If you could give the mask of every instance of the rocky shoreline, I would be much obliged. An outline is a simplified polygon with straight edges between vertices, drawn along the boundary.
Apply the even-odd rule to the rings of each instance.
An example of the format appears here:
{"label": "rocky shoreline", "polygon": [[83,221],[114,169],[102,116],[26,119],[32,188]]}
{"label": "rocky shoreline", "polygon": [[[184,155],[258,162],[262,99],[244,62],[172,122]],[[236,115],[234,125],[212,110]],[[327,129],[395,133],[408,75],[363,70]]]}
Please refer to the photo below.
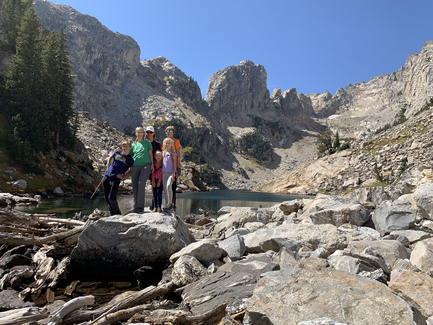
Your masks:
{"label": "rocky shoreline", "polygon": [[[146,212],[112,216],[96,211],[83,221],[33,216],[9,209],[0,209],[2,223],[0,257],[1,280],[0,304],[4,310],[12,308],[32,308],[32,321],[17,313],[25,322],[14,320],[11,324],[73,324],[297,324],[433,324],[433,306],[430,300],[433,284],[433,183],[426,182],[420,177],[411,180],[414,186],[404,186],[360,188],[344,196],[320,196],[283,202],[269,208],[223,207],[216,215],[190,215],[182,220],[174,214]],[[9,311],[2,311],[0,320],[12,317]]]}

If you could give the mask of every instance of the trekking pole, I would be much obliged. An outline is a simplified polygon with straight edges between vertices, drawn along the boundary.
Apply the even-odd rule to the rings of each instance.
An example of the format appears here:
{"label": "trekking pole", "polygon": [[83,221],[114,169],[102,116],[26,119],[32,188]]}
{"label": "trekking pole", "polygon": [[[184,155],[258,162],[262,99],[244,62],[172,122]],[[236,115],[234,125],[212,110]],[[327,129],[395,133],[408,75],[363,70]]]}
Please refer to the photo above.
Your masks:
{"label": "trekking pole", "polygon": [[102,177],[101,180],[97,187],[96,186],[95,190],[90,198],[91,199],[92,199],[99,187],[102,183],[103,179]]}

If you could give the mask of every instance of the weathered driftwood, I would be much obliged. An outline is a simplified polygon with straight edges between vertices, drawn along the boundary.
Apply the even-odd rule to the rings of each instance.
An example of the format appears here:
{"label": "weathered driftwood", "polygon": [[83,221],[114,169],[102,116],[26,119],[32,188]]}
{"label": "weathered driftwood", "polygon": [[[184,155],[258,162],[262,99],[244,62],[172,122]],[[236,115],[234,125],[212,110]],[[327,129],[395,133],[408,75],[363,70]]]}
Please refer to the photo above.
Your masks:
{"label": "weathered driftwood", "polygon": [[33,245],[40,246],[45,245],[52,244],[56,247],[68,247],[73,245],[78,242],[78,237],[82,232],[92,221],[88,221],[87,223],[79,227],[60,233],[44,237],[24,237],[19,235],[5,234],[0,234],[0,244],[5,244],[13,246],[18,246],[22,245],[29,246]]}
{"label": "weathered driftwood", "polygon": [[16,309],[3,312],[0,312],[0,325],[20,325],[25,323],[37,321],[48,317],[48,311],[40,309],[36,307],[28,307],[24,308]]}
{"label": "weathered driftwood", "polygon": [[48,276],[47,278],[47,282],[49,282],[48,287],[52,288],[56,287],[60,277],[64,274],[65,274],[67,266],[69,265],[70,260],[70,256],[65,256],[61,261],[55,268]]}
{"label": "weathered driftwood", "polygon": [[0,290],[4,290],[7,284],[13,282],[14,279],[27,278],[31,278],[34,274],[34,270],[30,267],[25,267],[27,268],[19,269],[15,269],[9,272],[2,277],[0,281]]}
{"label": "weathered driftwood", "polygon": [[88,325],[107,325],[115,323],[117,324],[120,321],[128,320],[130,318],[134,315],[141,312],[145,310],[152,310],[165,308],[170,305],[170,301],[165,300],[161,302],[156,304],[149,304],[141,305],[133,307],[126,309],[120,310],[116,312],[105,315],[102,315],[92,322],[88,323]]}
{"label": "weathered driftwood", "polygon": [[36,234],[41,235],[46,234],[52,232],[52,230],[50,229],[41,229],[33,227],[26,226],[20,225],[22,226],[12,225],[1,225],[0,228],[0,232],[15,233],[32,234]]}
{"label": "weathered driftwood", "polygon": [[[166,322],[168,323],[186,325],[215,325],[220,324],[221,320],[227,315],[226,307],[226,303],[225,303],[201,315],[192,316],[188,316],[184,314],[179,315],[175,316],[169,316],[162,318],[154,318],[147,316],[136,315],[133,322],[140,321],[153,324],[162,324]],[[232,319],[228,315],[229,324],[239,324]],[[105,325],[112,323],[108,323],[100,324],[98,323],[97,325]],[[228,322],[224,322],[225,325]],[[97,324],[92,324],[90,325],[95,325]]]}
{"label": "weathered driftwood", "polygon": [[74,292],[77,285],[80,281],[78,280],[73,280],[71,284],[66,287],[64,293],[65,294],[69,296]]}
{"label": "weathered driftwood", "polygon": [[85,222],[77,220],[71,219],[65,219],[55,218],[51,216],[50,217],[41,215],[33,215],[38,218],[38,220],[48,223],[65,225],[70,226],[80,226],[84,225]]}
{"label": "weathered driftwood", "polygon": [[79,224],[75,224],[71,225],[70,221],[65,221],[65,219],[50,218],[44,219],[44,217],[38,218],[38,214],[28,214],[21,211],[14,210],[0,209],[0,224],[4,225],[15,226],[22,226],[38,228],[44,228],[48,229],[58,227],[61,225],[64,225],[69,227],[74,226],[79,226]]}
{"label": "weathered driftwood", "polygon": [[[51,257],[47,257],[46,252],[51,248],[46,246],[42,248],[35,254],[33,258],[33,262],[38,265],[35,274],[35,282],[24,290],[20,292],[19,296],[22,298],[26,297],[29,293],[34,293],[46,286],[49,288],[54,288],[57,284],[61,276],[65,273],[67,265],[69,264],[70,258],[69,256],[63,258],[61,262],[55,267],[55,260]],[[47,295],[47,301],[50,302],[50,297],[51,296]]]}
{"label": "weathered driftwood", "polygon": [[92,320],[93,321],[106,316],[112,313],[139,305],[143,304],[147,301],[154,299],[168,292],[171,288],[173,284],[170,282],[157,287],[150,286],[140,291],[136,292],[133,291],[125,292],[116,296],[109,302],[95,310],[75,310],[66,316],[62,321],[62,325],[76,324]]}
{"label": "weathered driftwood", "polygon": [[65,316],[73,311],[82,307],[85,306],[91,305],[95,303],[95,299],[94,296],[88,295],[90,296],[86,296],[75,298],[71,300],[66,303],[61,307],[54,312],[50,317],[50,322],[46,325],[56,325],[60,323]]}
{"label": "weathered driftwood", "polygon": [[[38,266],[36,270],[35,276],[35,280],[36,280],[33,284],[28,287],[20,292],[19,296],[22,300],[23,299],[30,293],[34,293],[43,287],[50,273],[53,269],[54,267],[55,261],[53,258],[44,256],[46,257]],[[40,253],[38,251],[35,256]],[[32,259],[35,260],[35,258]]]}

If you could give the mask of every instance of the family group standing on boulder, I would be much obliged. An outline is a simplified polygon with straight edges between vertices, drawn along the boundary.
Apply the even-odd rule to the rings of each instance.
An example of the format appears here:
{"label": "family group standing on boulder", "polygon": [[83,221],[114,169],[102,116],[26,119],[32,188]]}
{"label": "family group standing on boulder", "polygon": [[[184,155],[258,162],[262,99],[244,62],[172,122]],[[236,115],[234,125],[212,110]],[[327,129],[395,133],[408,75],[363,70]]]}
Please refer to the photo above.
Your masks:
{"label": "family group standing on boulder", "polygon": [[[105,198],[108,204],[111,215],[121,214],[117,201],[117,195],[120,181],[125,179],[131,175],[134,204],[133,211],[136,213],[143,212],[145,205],[145,190],[147,179],[152,183],[153,197],[152,204],[149,209],[154,212],[159,212],[163,210],[170,213],[175,208],[176,202],[176,196],[177,178],[180,174],[180,168],[181,146],[179,140],[174,138],[174,126],[168,126],[165,131],[167,136],[163,142],[163,147],[155,138],[155,129],[151,126],[147,126],[146,131],[140,126],[135,129],[136,138],[132,145],[125,140],[122,144],[122,150],[116,150],[108,157],[107,164],[107,169],[102,181],[103,185]],[[163,190],[165,194],[165,209],[162,208],[162,194]]]}

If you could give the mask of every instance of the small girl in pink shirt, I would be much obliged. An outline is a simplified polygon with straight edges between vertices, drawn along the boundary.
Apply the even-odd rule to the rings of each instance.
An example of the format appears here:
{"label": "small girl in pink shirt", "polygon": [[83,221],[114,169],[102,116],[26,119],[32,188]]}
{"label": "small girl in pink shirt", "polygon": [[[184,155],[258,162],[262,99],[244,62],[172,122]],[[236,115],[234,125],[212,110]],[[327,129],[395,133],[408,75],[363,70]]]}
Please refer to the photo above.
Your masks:
{"label": "small girl in pink shirt", "polygon": [[154,165],[154,170],[151,175],[153,193],[154,207],[153,212],[159,212],[161,211],[162,201],[162,197],[163,185],[162,181],[163,177],[162,171],[163,165],[163,156],[161,151],[157,150],[155,153],[155,159],[156,161]]}

